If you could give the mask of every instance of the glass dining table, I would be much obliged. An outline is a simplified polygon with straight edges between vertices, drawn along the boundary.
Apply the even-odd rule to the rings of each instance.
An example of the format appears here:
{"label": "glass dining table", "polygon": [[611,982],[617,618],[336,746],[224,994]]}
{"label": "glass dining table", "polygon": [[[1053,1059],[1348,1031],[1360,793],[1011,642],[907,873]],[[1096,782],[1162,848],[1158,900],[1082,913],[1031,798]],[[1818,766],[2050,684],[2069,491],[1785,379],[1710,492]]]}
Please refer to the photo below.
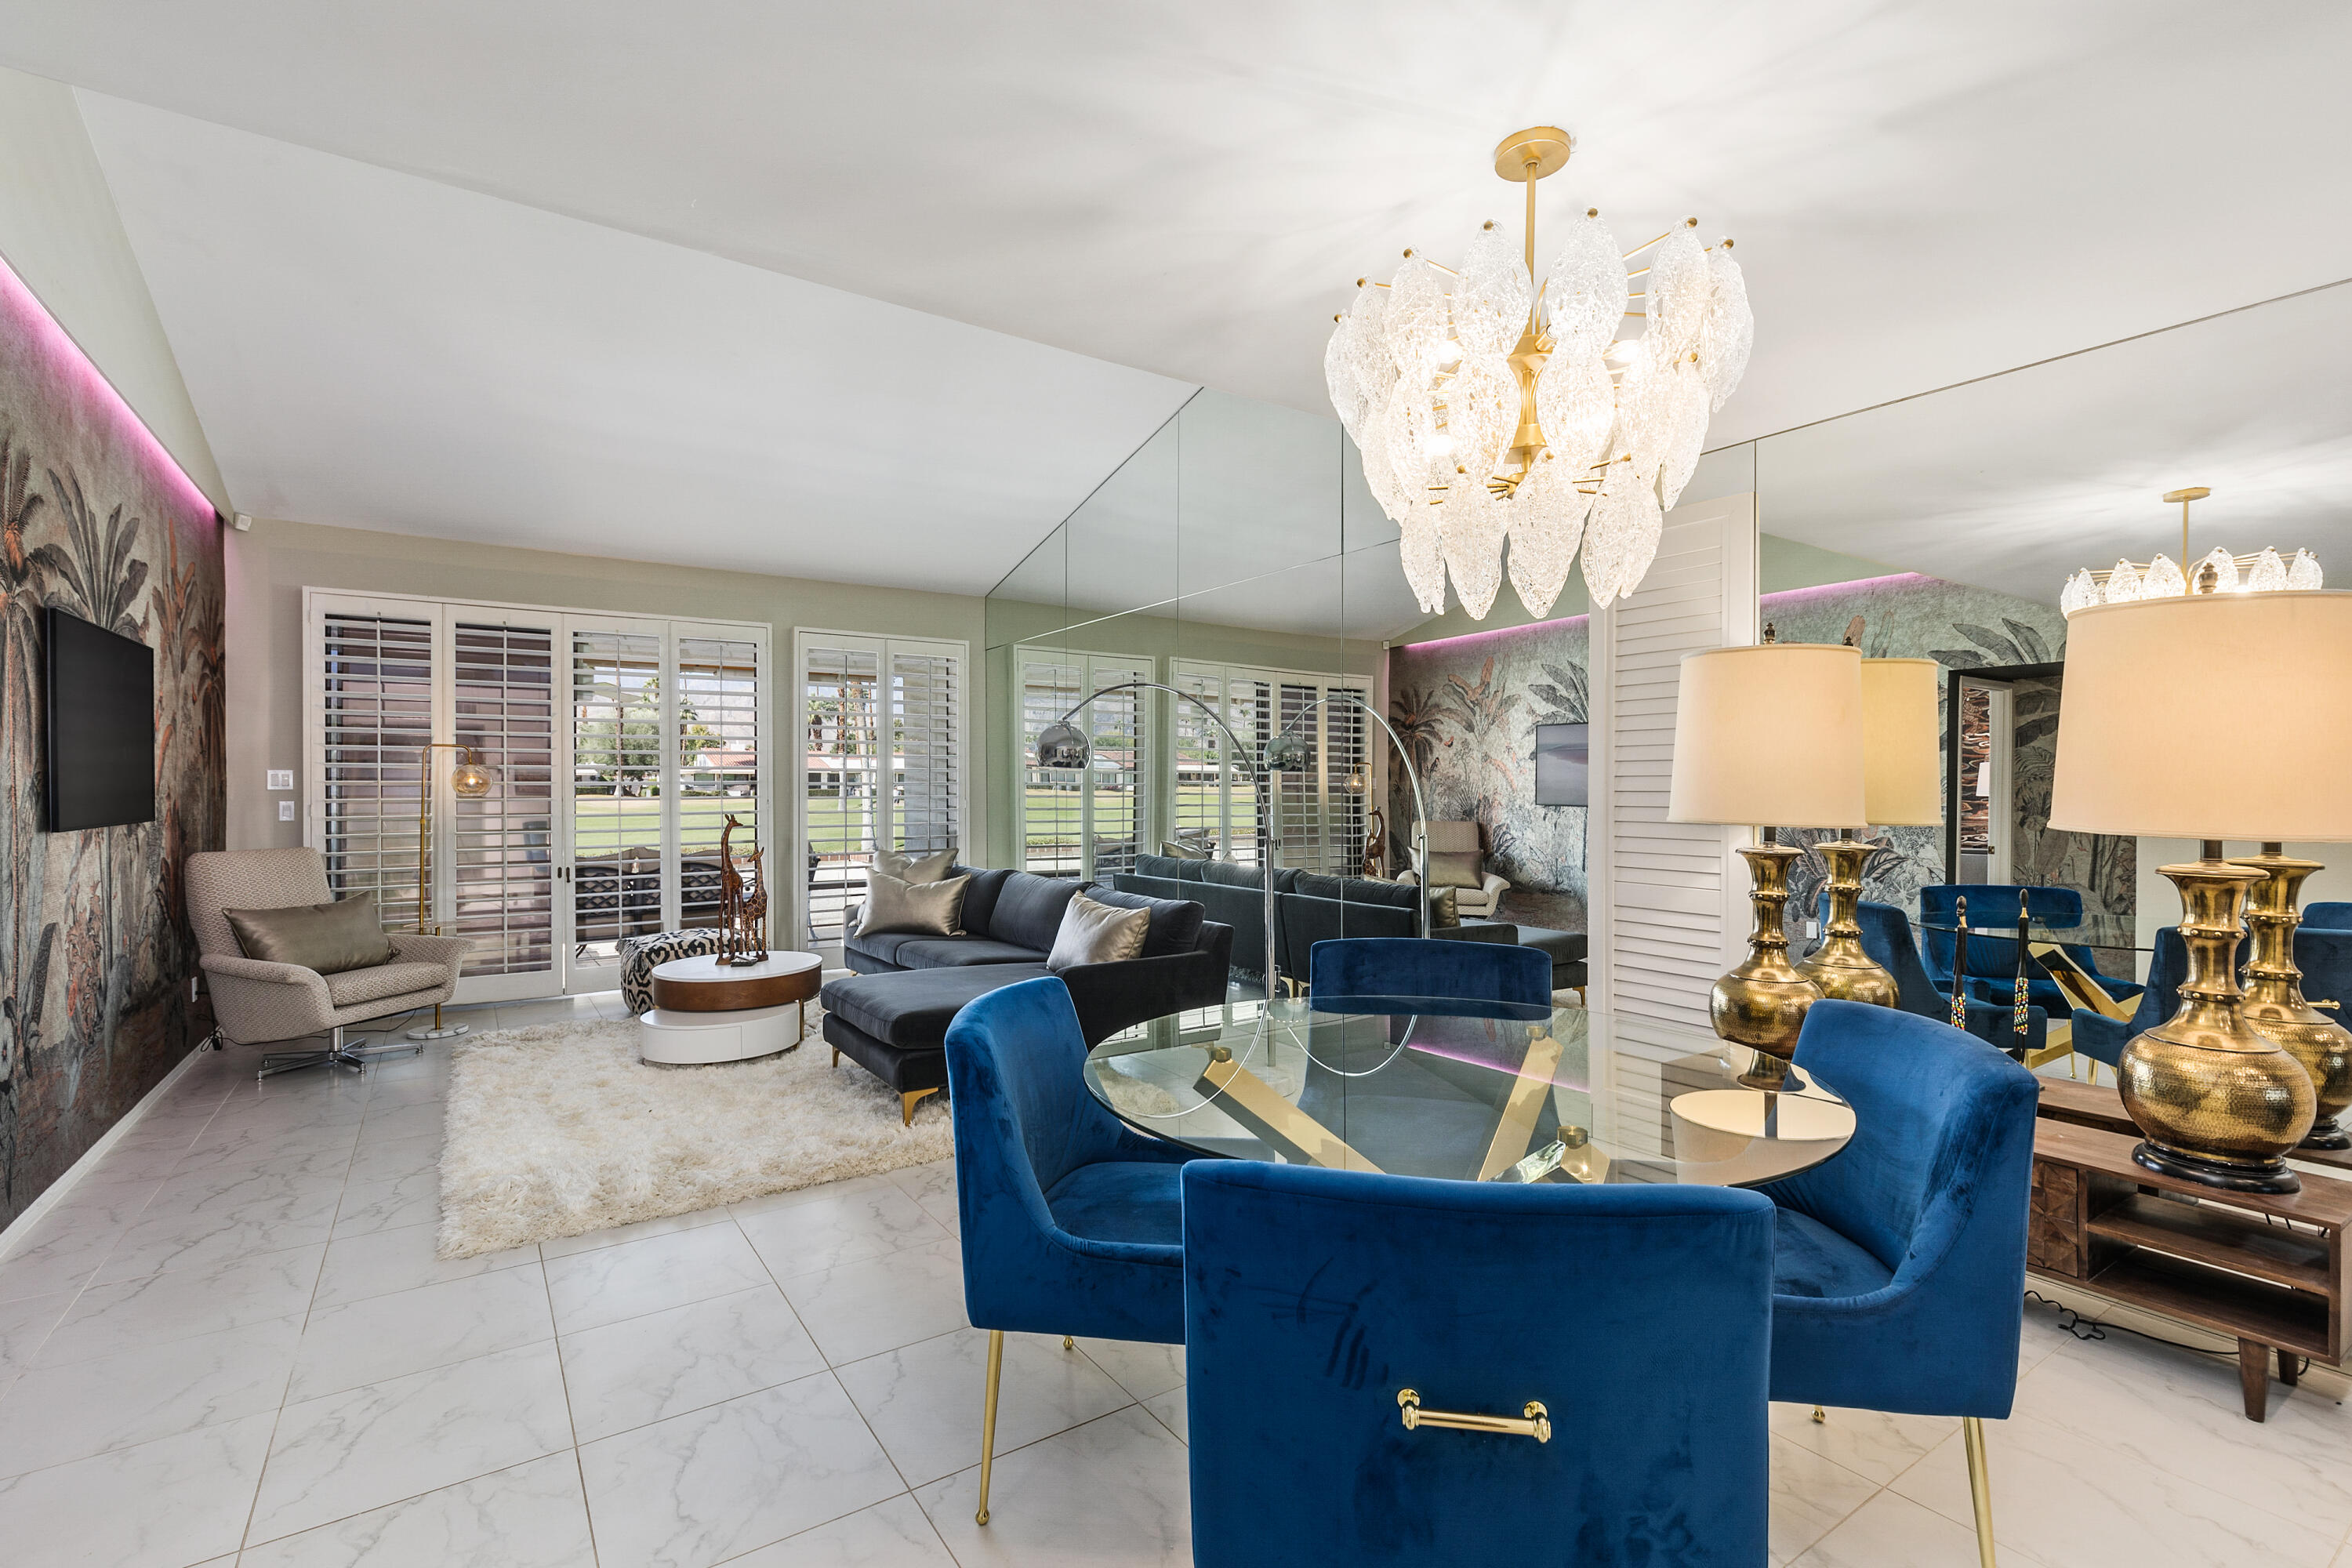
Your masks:
{"label": "glass dining table", "polygon": [[1204,1154],[1456,1180],[1750,1185],[1790,1175],[1833,1157],[1855,1132],[1855,1113],[1831,1086],[1793,1066],[1687,1026],[1582,1009],[1440,998],[1351,996],[1319,1008],[1302,1001],[1250,1002],[1153,1020],[1095,1046],[1085,1062],[1084,1081],[1098,1101],[1135,1130]]}

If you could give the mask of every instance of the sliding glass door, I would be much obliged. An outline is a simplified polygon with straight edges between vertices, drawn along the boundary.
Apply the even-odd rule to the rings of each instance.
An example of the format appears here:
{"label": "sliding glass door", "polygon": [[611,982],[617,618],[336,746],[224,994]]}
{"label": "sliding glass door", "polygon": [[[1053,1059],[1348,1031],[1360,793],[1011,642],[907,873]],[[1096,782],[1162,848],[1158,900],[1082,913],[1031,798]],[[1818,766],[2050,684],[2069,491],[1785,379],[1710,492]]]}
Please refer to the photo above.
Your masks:
{"label": "sliding glass door", "polygon": [[[718,923],[719,837],[730,815],[740,824],[730,847],[745,856],[763,842],[766,627],[305,590],[310,669],[307,841],[322,851],[337,895],[375,893],[387,927],[462,934],[472,942],[457,999],[514,999],[613,988],[625,937]],[[460,748],[471,748],[493,772],[487,795],[457,797],[448,781]]]}

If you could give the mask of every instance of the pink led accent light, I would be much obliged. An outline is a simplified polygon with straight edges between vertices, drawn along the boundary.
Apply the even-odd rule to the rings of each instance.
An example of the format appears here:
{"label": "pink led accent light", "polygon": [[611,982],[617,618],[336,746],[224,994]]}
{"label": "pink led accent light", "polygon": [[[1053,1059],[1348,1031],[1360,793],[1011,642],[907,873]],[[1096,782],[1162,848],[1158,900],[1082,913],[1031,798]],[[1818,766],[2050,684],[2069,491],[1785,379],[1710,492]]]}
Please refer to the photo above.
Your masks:
{"label": "pink led accent light", "polygon": [[1556,627],[1570,626],[1588,621],[1589,616],[1578,616],[1558,619],[1460,635],[1454,637],[1398,645],[1401,648],[1419,648],[1443,647],[1482,639],[1508,637],[1517,634],[1532,634],[1544,632]]}
{"label": "pink led accent light", "polygon": [[1883,585],[1927,584],[1941,581],[1926,574],[1912,573],[1903,573],[1781,591],[1759,595],[1759,605],[1768,606],[1851,591],[1854,589]]}
{"label": "pink led accent light", "polygon": [[[30,336],[47,340],[40,345],[50,352],[51,363],[79,367],[78,382],[70,390],[79,406],[75,412],[89,427],[112,432],[125,427],[135,432],[155,466],[173,476],[183,489],[191,506],[220,521],[220,514],[212,501],[73,338],[5,261],[0,258],[0,309],[25,323]],[[93,416],[106,413],[120,416],[110,420]]]}

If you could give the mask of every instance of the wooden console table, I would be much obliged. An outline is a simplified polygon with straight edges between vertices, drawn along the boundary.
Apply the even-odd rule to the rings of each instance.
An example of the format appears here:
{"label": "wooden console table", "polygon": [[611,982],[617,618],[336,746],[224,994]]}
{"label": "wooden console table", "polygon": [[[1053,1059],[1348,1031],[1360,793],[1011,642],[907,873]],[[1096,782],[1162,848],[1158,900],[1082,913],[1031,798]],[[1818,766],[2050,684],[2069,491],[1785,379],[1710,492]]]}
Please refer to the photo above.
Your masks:
{"label": "wooden console table", "polygon": [[2130,1157],[2138,1138],[2114,1089],[2046,1079],[2036,1142],[2028,1245],[2028,1272],[2053,1280],[2078,1282],[2109,1297],[2237,1340],[2245,1414],[2258,1423],[2266,1415],[2270,1366],[2274,1353],[2281,1382],[2296,1382],[2299,1356],[2337,1362],[2347,1349],[2347,1296],[2352,1296],[2352,1257],[2345,1244],[2352,1220],[2352,1182],[2308,1174],[2298,1194],[2264,1195],[2221,1192],[2138,1166]]}

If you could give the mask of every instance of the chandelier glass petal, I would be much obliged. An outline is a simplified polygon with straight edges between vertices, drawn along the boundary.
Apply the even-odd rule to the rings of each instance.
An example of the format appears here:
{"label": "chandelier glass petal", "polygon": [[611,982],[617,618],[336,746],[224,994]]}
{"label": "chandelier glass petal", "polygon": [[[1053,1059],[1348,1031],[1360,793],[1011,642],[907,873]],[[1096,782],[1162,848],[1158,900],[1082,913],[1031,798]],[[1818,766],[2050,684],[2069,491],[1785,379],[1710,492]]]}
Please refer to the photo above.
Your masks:
{"label": "chandelier glass petal", "polygon": [[[1664,517],[1697,468],[1709,416],[1739,384],[1753,343],[1753,317],[1730,245],[1703,246],[1692,218],[1627,254],[1592,209],[1569,222],[1564,244],[1533,289],[1537,182],[1567,163],[1571,149],[1566,132],[1541,127],[1509,137],[1496,150],[1496,173],[1525,190],[1528,226],[1522,248],[1494,222],[1474,233],[1458,272],[1409,249],[1389,285],[1363,287],[1326,347],[1326,387],[1362,458],[1368,488],[1402,532],[1406,574],[1423,610],[1442,611],[1447,576],[1475,619],[1487,614],[1507,564],[1515,589],[1532,615],[1549,614],[1580,548],[1596,605],[1632,593],[1654,557]],[[1643,309],[1629,312],[1633,276],[1643,276]],[[1647,317],[1641,333],[1612,349],[1627,321]],[[1649,255],[1629,276],[1630,256]]]}

